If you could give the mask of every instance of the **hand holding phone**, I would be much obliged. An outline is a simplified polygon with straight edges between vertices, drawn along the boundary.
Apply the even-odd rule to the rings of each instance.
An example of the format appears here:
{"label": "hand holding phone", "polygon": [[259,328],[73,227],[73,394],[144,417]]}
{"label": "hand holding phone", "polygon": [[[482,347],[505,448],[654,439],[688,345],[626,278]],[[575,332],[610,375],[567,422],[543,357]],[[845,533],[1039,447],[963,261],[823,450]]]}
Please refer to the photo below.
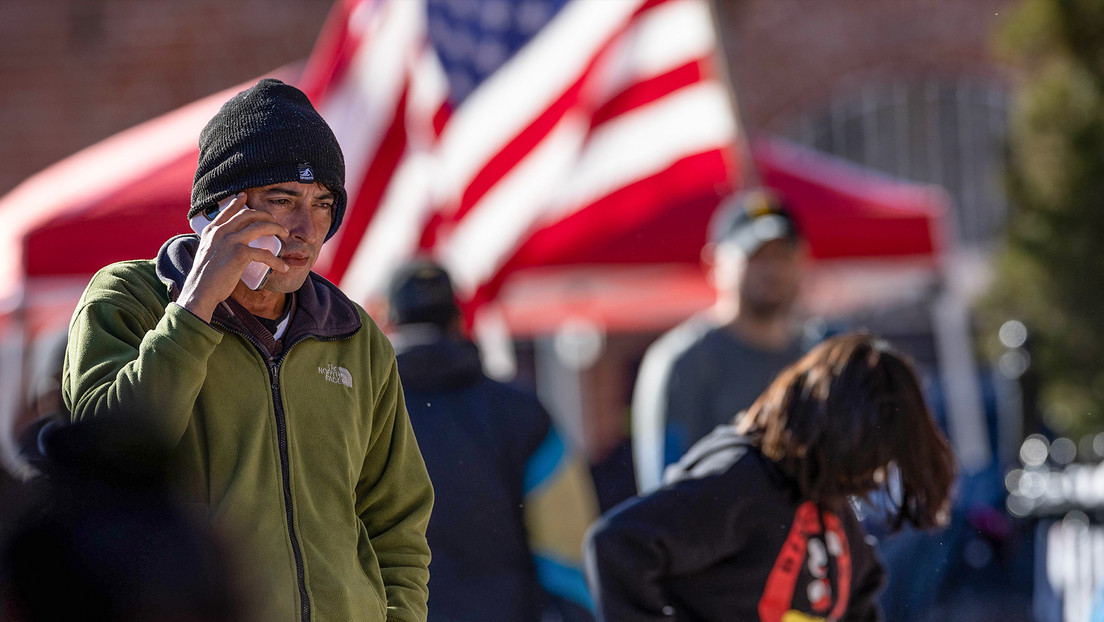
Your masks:
{"label": "hand holding phone", "polygon": [[[250,262],[243,272],[241,279],[251,290],[258,290],[262,288],[272,270],[268,265],[260,262]],[[215,210],[201,212],[190,219],[190,223],[193,230],[197,235],[202,235],[203,230],[224,210],[228,207],[235,197],[231,196],[221,201]],[[282,251],[282,243],[276,236],[266,235],[258,238],[249,243],[250,247],[268,250],[278,258]],[[246,205],[244,209],[251,209]]]}

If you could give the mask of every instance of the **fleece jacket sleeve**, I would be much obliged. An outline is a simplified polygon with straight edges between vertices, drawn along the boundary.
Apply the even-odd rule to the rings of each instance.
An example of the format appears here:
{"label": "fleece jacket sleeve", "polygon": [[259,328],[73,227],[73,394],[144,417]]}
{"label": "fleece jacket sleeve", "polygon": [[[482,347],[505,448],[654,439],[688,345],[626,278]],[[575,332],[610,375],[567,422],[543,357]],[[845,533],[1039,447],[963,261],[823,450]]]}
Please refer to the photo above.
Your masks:
{"label": "fleece jacket sleeve", "polygon": [[366,528],[379,564],[387,598],[387,621],[392,622],[425,622],[427,609],[430,552],[425,535],[433,503],[433,490],[407,412],[393,351],[381,334],[372,348],[390,357],[389,364],[373,366],[387,371],[377,384],[379,388],[374,405],[374,428],[356,491],[356,510]]}
{"label": "fleece jacket sleeve", "polygon": [[110,414],[141,418],[173,443],[179,441],[189,423],[195,402],[205,379],[207,360],[222,338],[223,334],[184,309],[160,297],[156,277],[123,264],[106,268],[94,277],[78,305],[71,322],[63,370],[63,398],[73,421]]}

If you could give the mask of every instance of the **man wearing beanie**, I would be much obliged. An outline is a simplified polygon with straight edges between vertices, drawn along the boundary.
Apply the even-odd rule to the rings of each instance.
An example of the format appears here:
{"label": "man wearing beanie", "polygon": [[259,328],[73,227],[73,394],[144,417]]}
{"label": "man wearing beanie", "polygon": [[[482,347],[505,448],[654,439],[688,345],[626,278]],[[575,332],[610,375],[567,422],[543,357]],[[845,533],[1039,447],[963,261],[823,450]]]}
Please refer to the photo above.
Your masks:
{"label": "man wearing beanie", "polygon": [[[322,245],[339,228],[346,205],[343,156],[334,135],[300,90],[269,78],[230,99],[203,129],[188,218],[218,212],[200,235],[181,235],[167,240],[155,259],[123,262],[106,267],[93,277],[72,318],[64,368],[63,395],[74,422],[122,411],[139,413],[170,441],[190,498],[231,539],[250,578],[265,581],[256,598],[266,620],[411,621],[426,619],[429,550],[424,536],[434,497],[404,404],[393,348],[370,317],[335,286],[311,271]],[[256,291],[241,280],[252,261],[272,269]],[[283,245],[279,256],[249,244],[265,236],[276,236]]]}

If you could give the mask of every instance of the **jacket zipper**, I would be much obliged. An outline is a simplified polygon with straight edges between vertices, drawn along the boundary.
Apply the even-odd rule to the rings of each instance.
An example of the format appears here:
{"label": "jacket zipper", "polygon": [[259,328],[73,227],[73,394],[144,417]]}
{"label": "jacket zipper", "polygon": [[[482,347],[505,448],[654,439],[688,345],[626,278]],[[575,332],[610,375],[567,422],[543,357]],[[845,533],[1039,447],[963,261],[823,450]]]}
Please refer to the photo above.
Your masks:
{"label": "jacket zipper", "polygon": [[304,563],[300,545],[293,521],[293,515],[292,492],[290,482],[290,468],[287,437],[286,421],[279,386],[279,372],[283,357],[278,360],[270,362],[269,366],[277,432],[284,500],[285,514],[290,540],[295,561],[298,587],[301,601],[300,613],[302,622],[310,622],[311,616],[311,607],[306,588]]}
{"label": "jacket zipper", "polygon": [[[293,508],[290,478],[290,464],[288,448],[286,419],[279,387],[279,373],[283,362],[291,348],[307,337],[301,336],[293,341],[289,341],[275,360],[270,358],[268,367],[270,375],[278,439],[286,521],[296,567],[297,582],[301,601],[300,615],[302,622],[311,622],[311,607],[305,580],[305,566],[301,548],[293,520]],[[242,335],[263,353],[267,350],[250,335],[235,331]],[[341,338],[313,336],[317,341],[336,341]]]}
{"label": "jacket zipper", "polygon": [[[277,429],[286,522],[296,567],[297,582],[301,603],[300,612],[301,622],[311,622],[311,606],[307,592],[305,577],[305,565],[298,537],[294,527],[294,519],[290,478],[290,466],[288,450],[286,420],[279,387],[279,370],[291,347],[308,337],[302,335],[284,345],[280,354],[276,359],[272,359],[267,349],[250,334],[219,321],[212,323],[224,330],[241,336],[254,346],[267,360]],[[313,339],[324,342],[342,340],[350,335],[321,337],[312,334]]]}
{"label": "jacket zipper", "polygon": [[277,431],[285,514],[285,518],[296,567],[297,585],[301,600],[300,613],[301,622],[311,622],[311,607],[305,581],[305,566],[299,539],[294,526],[294,518],[290,477],[290,465],[288,449],[286,421],[279,386],[279,372],[283,361],[291,347],[304,338],[302,337],[286,344],[278,358],[273,360],[264,346],[251,335],[221,322],[217,322],[217,326],[224,330],[241,336],[254,346],[268,361],[267,369],[270,375],[270,388],[272,393]]}

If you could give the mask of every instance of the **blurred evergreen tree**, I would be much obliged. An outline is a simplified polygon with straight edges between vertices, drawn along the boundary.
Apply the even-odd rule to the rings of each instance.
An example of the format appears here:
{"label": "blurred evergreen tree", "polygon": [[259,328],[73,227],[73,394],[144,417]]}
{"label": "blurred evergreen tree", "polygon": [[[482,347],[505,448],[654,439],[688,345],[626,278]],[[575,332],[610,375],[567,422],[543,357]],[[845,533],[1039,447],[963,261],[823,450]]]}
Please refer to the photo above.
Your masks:
{"label": "blurred evergreen tree", "polygon": [[1033,331],[1032,365],[1041,382],[1040,406],[1046,423],[1057,432],[1075,435],[1098,431],[1104,423],[1104,0],[1024,0],[999,33],[998,46],[1020,71],[1023,81],[1016,96],[1010,131],[1009,188],[1014,210],[996,266],[996,279],[985,306],[986,316],[995,321],[1018,317]]}

